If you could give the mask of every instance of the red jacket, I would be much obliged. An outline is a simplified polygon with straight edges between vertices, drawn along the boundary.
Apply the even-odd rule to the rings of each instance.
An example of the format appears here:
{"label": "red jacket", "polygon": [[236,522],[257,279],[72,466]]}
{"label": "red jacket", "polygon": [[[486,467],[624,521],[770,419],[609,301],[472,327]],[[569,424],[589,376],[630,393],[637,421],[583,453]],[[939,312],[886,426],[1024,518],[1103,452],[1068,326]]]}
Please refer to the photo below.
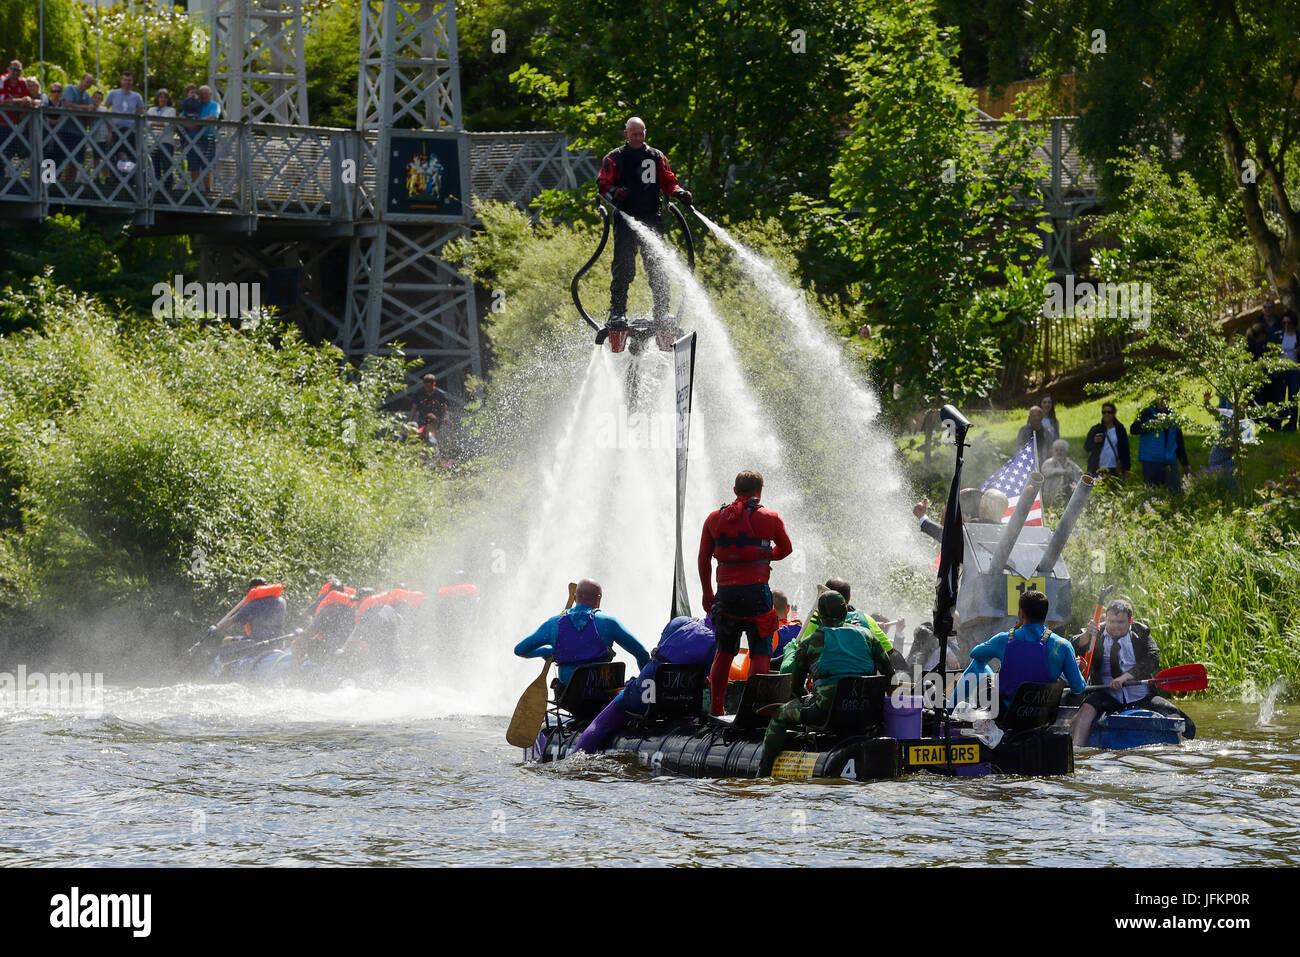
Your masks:
{"label": "red jacket", "polygon": [[719,560],[717,586],[767,583],[770,576],[770,562],[783,559],[792,553],[792,546],[782,520],[777,513],[760,505],[749,510],[746,497],[738,497],[735,501],[710,514],[703,526],[698,556],[698,568],[705,597],[715,594],[711,585],[712,561],[716,556]]}

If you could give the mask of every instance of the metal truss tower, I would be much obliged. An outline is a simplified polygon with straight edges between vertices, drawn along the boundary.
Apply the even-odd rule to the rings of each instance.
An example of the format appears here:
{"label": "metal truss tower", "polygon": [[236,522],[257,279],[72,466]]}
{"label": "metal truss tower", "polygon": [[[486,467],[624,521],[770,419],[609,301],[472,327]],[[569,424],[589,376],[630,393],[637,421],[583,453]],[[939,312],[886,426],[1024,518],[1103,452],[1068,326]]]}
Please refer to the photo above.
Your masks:
{"label": "metal truss tower", "polygon": [[209,74],[215,86],[214,93],[221,105],[223,120],[303,125],[309,123],[304,64],[304,32],[301,0],[217,0],[211,11],[211,40],[209,50]]}
{"label": "metal truss tower", "polygon": [[468,146],[462,119],[454,0],[407,2],[362,1],[357,127],[362,132],[357,163],[357,225],[351,244],[347,310],[342,347],[349,356],[391,353],[395,341],[422,366],[416,374],[432,370],[453,391],[459,390],[464,375],[482,373],[473,283],[441,259],[447,242],[468,234],[470,176]]}

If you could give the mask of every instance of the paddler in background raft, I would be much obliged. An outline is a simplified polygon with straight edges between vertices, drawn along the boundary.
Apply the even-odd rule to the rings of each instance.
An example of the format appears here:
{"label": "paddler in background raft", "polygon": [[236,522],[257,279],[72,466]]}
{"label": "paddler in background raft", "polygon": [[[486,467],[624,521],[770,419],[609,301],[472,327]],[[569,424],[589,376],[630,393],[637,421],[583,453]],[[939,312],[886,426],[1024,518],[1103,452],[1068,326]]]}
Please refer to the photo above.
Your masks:
{"label": "paddler in background raft", "polygon": [[227,641],[236,640],[229,634],[236,630],[243,630],[241,638],[256,641],[263,641],[283,636],[287,605],[283,595],[283,583],[270,584],[266,579],[258,577],[250,581],[247,593],[243,600],[220,621],[209,629],[209,635],[224,635]]}
{"label": "paddler in background raft", "polygon": [[[717,641],[717,651],[709,676],[711,714],[724,716],[727,683],[733,659],[738,652],[742,634],[746,636],[751,650],[751,674],[768,674],[770,663],[768,648],[779,623],[769,585],[770,563],[791,555],[792,547],[781,516],[760,504],[764,478],[757,471],[745,470],[737,474],[733,488],[735,500],[711,513],[704,523],[697,559],[705,610],[711,609]],[[712,560],[718,561],[716,595],[712,585]]]}
{"label": "paddler in background raft", "polygon": [[700,620],[680,615],[672,619],[665,627],[649,661],[602,712],[594,719],[576,743],[575,752],[596,753],[603,750],[610,738],[626,724],[631,716],[646,714],[649,704],[655,700],[655,677],[661,663],[700,665],[710,664],[715,655],[715,637],[710,617]]}
{"label": "paddler in background raft", "polygon": [[806,680],[811,677],[814,683],[812,694],[794,698],[786,703],[770,721],[764,739],[759,777],[770,776],[775,760],[783,749],[786,732],[800,724],[819,724],[825,722],[839,678],[866,675],[888,675],[892,669],[887,655],[876,638],[856,622],[847,620],[848,604],[842,594],[834,590],[826,590],[818,599],[816,617],[820,623],[806,640],[800,643],[793,656],[791,686],[797,694],[802,691]]}
{"label": "paddler in background raft", "polygon": [[[1143,683],[1125,686],[1125,682],[1139,682],[1155,676],[1160,669],[1160,650],[1146,626],[1133,620],[1133,606],[1125,600],[1115,599],[1106,607],[1104,634],[1093,657],[1087,678],[1088,684],[1107,685],[1106,690],[1093,692],[1081,705],[1073,723],[1072,733],[1075,746],[1086,746],[1094,721],[1100,714],[1131,709],[1146,709],[1185,719],[1184,739],[1195,737],[1195,726],[1190,717],[1155,692],[1155,686]],[[1075,646],[1081,651],[1087,650],[1098,637],[1097,626],[1090,622],[1075,640]]]}
{"label": "paddler in background raft", "polygon": [[296,677],[300,672],[302,662],[308,658],[317,663],[323,662],[346,641],[354,622],[357,597],[355,589],[345,586],[340,580],[332,578],[322,585],[313,604],[301,614],[312,619],[307,629],[293,639],[291,647],[291,673]]}
{"label": "paddler in background raft", "polygon": [[515,655],[526,658],[553,658],[559,667],[559,687],[565,686],[579,665],[610,661],[615,657],[612,646],[616,644],[635,658],[639,668],[644,668],[651,658],[642,644],[616,619],[598,610],[603,596],[601,586],[593,580],[584,579],[577,584],[572,608],[545,620],[533,634],[519,642],[513,650]]}

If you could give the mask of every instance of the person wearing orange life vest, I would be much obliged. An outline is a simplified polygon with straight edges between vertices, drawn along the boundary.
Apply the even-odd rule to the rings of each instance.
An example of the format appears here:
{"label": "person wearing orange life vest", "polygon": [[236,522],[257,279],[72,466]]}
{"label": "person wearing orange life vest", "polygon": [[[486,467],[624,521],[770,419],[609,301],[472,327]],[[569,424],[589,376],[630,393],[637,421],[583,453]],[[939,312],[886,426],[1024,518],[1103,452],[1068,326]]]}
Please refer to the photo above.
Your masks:
{"label": "person wearing orange life vest", "polygon": [[353,628],[343,646],[334,654],[345,657],[362,654],[383,664],[395,664],[398,650],[398,634],[401,624],[401,617],[392,605],[390,592],[377,592],[370,587],[359,590]]}
{"label": "person wearing orange life vest", "polygon": [[[711,608],[718,648],[709,676],[711,714],[724,715],[726,687],[732,661],[739,650],[741,634],[747,637],[751,651],[751,675],[768,673],[770,662],[770,636],[777,630],[779,619],[775,611],[769,585],[770,563],[787,557],[793,550],[782,519],[777,513],[760,505],[764,479],[758,471],[744,470],[737,475],[733,489],[736,498],[709,515],[704,524],[697,559],[705,610]],[[718,562],[716,594],[712,585],[712,562]]]}
{"label": "person wearing orange life vest", "polygon": [[357,599],[355,589],[346,586],[337,579],[330,579],[321,588],[313,604],[302,613],[311,619],[311,623],[305,631],[295,637],[291,647],[291,670],[296,676],[304,659],[330,654],[345,641],[353,625]]}
{"label": "person wearing orange life vest", "polygon": [[234,640],[232,633],[243,632],[236,637],[258,641],[279,637],[285,634],[284,627],[287,607],[283,594],[284,585],[280,583],[271,584],[261,577],[250,580],[247,594],[239,604],[219,622],[209,629],[209,633],[226,636],[226,641]]}

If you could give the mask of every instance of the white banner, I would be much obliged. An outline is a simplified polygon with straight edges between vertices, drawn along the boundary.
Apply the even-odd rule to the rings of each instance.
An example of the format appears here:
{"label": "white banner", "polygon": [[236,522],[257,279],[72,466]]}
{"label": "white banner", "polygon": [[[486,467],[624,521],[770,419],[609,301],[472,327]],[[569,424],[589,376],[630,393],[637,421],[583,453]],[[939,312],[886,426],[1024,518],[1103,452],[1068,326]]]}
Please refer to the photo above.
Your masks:
{"label": "white banner", "polygon": [[676,548],[674,584],[671,617],[690,615],[690,610],[684,563],[682,526],[687,482],[687,469],[689,453],[689,438],[696,340],[696,333],[692,333],[674,342],[674,355],[676,398]]}

